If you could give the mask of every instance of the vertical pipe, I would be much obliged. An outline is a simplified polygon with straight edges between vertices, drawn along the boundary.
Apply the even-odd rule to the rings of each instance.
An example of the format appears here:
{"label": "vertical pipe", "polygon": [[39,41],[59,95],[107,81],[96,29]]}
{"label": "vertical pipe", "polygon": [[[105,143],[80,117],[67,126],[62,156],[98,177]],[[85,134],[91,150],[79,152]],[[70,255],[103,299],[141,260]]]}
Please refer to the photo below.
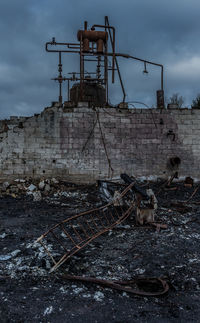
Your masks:
{"label": "vertical pipe", "polygon": [[162,64],[161,69],[161,90],[164,91],[164,79],[163,81],[164,76],[163,78],[164,72],[164,68]]}
{"label": "vertical pipe", "polygon": [[70,98],[70,92],[69,94],[70,90],[69,84],[70,80],[68,78],[68,103]]}
{"label": "vertical pipe", "polygon": [[61,56],[61,52],[59,52],[59,62],[58,66],[59,76],[59,103],[62,104],[62,67]]}
{"label": "vertical pipe", "polygon": [[[106,24],[109,28],[108,31],[109,29],[109,34],[111,42],[112,48],[112,55],[113,53],[112,60],[112,83],[114,83],[115,75],[115,64],[116,60],[115,53],[115,28],[110,26],[109,23],[108,16],[105,16],[105,26]],[[110,27],[113,31],[113,39],[110,32],[110,31]]]}
{"label": "vertical pipe", "polygon": [[96,77],[98,81],[98,83],[100,83],[101,75],[101,55],[98,55],[97,59],[98,63],[97,64]]}
{"label": "vertical pipe", "polygon": [[[118,57],[114,56],[117,69],[120,82],[121,88],[122,88],[123,96],[123,102],[125,102],[126,95],[125,90],[122,79],[120,71],[119,66],[117,59],[117,58]],[[111,42],[112,46],[114,46],[112,36],[110,30],[111,29],[108,29]],[[105,16],[105,25],[108,25],[109,27],[109,23],[108,16]]]}
{"label": "vertical pipe", "polygon": [[112,49],[113,53],[112,62],[112,83],[114,83],[115,75],[115,31],[113,28],[113,36]]}
{"label": "vertical pipe", "polygon": [[80,43],[80,93],[79,97],[81,102],[83,99],[83,76],[84,78],[83,73],[83,60],[82,55],[83,57],[82,48],[82,34],[81,32]]}
{"label": "vertical pipe", "polygon": [[[108,41],[106,38],[105,47],[105,53],[106,55],[104,57],[104,78],[105,82],[106,94],[106,102],[108,105],[108,58],[107,54],[108,50]],[[106,29],[107,23],[107,18],[105,15],[105,32],[107,32],[107,27]]]}

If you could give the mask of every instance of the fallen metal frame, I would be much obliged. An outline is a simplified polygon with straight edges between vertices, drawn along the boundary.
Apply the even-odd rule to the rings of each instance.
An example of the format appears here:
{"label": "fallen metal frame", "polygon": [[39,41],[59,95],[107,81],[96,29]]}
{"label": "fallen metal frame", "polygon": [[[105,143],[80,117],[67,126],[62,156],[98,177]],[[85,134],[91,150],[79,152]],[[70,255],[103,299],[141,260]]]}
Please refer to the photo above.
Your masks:
{"label": "fallen metal frame", "polygon": [[[110,230],[115,226],[121,223],[130,216],[135,206],[134,194],[132,190],[134,183],[131,183],[121,194],[119,197],[104,206],[81,213],[71,217],[59,223],[54,226],[36,240],[41,245],[49,256],[54,264],[50,271],[50,272],[54,271],[72,256],[85,247],[92,241],[101,235]],[[57,261],[54,254],[58,254],[57,246],[63,250],[64,250],[64,254]],[[48,247],[48,244],[54,248],[52,253],[52,249]]]}

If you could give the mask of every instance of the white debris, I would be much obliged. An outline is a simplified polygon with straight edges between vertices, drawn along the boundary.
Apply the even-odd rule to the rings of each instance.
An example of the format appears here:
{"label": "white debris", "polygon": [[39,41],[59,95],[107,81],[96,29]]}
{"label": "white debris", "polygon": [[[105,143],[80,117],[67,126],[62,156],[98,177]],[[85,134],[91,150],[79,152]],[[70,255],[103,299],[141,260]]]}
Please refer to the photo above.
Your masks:
{"label": "white debris", "polygon": [[129,297],[129,295],[125,292],[123,292],[122,296],[125,297]]}
{"label": "white debris", "polygon": [[10,186],[10,183],[8,182],[4,182],[2,185],[3,189],[7,190],[6,189]]}
{"label": "white debris", "polygon": [[28,191],[33,192],[35,189],[36,191],[36,186],[32,184],[27,188]]}
{"label": "white debris", "polygon": [[158,207],[157,203],[158,203],[157,199],[152,189],[147,189],[146,192],[147,194],[151,200],[151,202],[153,205],[154,210],[156,210]]}
{"label": "white debris", "polygon": [[27,182],[23,179],[15,179],[14,181],[18,183],[24,183]]}
{"label": "white debris", "polygon": [[82,297],[85,298],[90,298],[91,296],[91,294],[83,294]]}
{"label": "white debris", "polygon": [[51,265],[49,261],[48,260],[44,260],[46,261],[46,269],[51,269]]}
{"label": "white debris", "polygon": [[49,308],[48,306],[45,310],[43,315],[45,316],[51,314],[53,310],[53,308],[51,305]]}
{"label": "white debris", "polygon": [[84,290],[83,288],[76,288],[74,291],[75,294],[78,294]]}
{"label": "white debris", "polygon": [[38,186],[40,190],[43,190],[45,186],[45,184],[44,180],[40,182]]}
{"label": "white debris", "polygon": [[68,289],[64,288],[66,287],[61,286],[59,290],[63,293],[61,294],[67,294],[68,293]]}
{"label": "white debris", "polygon": [[28,195],[32,195],[34,193],[31,191],[27,191],[26,195],[27,194]]}
{"label": "white debris", "polygon": [[26,246],[27,249],[31,248],[35,249],[36,248],[41,247],[40,243],[39,243],[35,241],[34,242],[28,243]]}
{"label": "white debris", "polygon": [[102,292],[98,291],[96,293],[95,291],[94,298],[95,300],[101,302],[103,301],[104,295]]}
{"label": "white debris", "polygon": [[11,257],[15,257],[17,255],[22,251],[18,249],[12,252],[11,253]]}
{"label": "white debris", "polygon": [[124,200],[120,199],[121,193],[120,192],[116,190],[114,193],[113,200],[114,206],[122,206],[123,205],[123,201]]}
{"label": "white debris", "polygon": [[190,236],[193,238],[200,239],[200,234],[196,233],[192,233]]}
{"label": "white debris", "polygon": [[123,237],[127,234],[123,232],[119,234],[118,233],[117,237]]}
{"label": "white debris", "polygon": [[7,234],[4,232],[4,233],[0,235],[0,238],[3,239],[5,238]]}
{"label": "white debris", "polygon": [[69,197],[75,197],[73,198],[78,197],[79,197],[79,193],[77,192],[70,192],[62,191],[64,192],[60,192],[60,196]]}
{"label": "white debris", "polygon": [[11,255],[0,255],[0,261],[5,261],[10,259],[11,257]]}
{"label": "white debris", "polygon": [[53,184],[58,184],[60,182],[54,178],[52,178],[51,181]]}
{"label": "white debris", "polygon": [[49,184],[46,184],[44,190],[46,191],[44,192],[48,192],[52,189],[51,188]]}
{"label": "white debris", "polygon": [[142,275],[145,271],[145,269],[138,268],[134,270],[137,274],[141,274]]}
{"label": "white debris", "polygon": [[21,252],[20,250],[16,250],[10,253],[11,254],[4,255],[0,255],[0,261],[5,261],[11,259],[13,257],[14,257]]}
{"label": "white debris", "polygon": [[37,192],[33,192],[33,201],[37,201],[35,202],[40,201],[42,200],[42,196],[40,191],[35,191]]}
{"label": "white debris", "polygon": [[189,259],[189,263],[192,263],[199,262],[199,259],[195,258],[193,259]]}
{"label": "white debris", "polygon": [[66,238],[66,234],[63,232],[61,232],[61,236],[64,238]]}

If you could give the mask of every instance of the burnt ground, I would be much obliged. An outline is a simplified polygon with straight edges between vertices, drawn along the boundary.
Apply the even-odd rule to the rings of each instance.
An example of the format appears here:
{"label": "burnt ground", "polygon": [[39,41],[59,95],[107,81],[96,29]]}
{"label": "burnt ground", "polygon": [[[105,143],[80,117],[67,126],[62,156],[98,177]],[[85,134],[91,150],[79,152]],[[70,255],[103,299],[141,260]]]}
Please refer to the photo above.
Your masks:
{"label": "burnt ground", "polygon": [[[195,187],[186,187],[181,183],[171,185],[177,190],[162,189],[158,195],[162,183],[150,184],[158,198],[159,206],[157,212],[156,220],[168,225],[167,229],[162,229],[159,233],[154,228],[147,226],[136,226],[133,215],[117,227],[94,240],[91,244],[74,256],[54,273],[49,274],[49,258],[39,245],[33,242],[50,227],[75,213],[95,207],[101,203],[97,188],[94,186],[69,188],[60,196],[55,195],[40,202],[33,202],[30,197],[23,197],[13,198],[8,196],[0,198],[0,322],[7,322],[132,322],[199,322],[200,312],[199,302],[200,290],[199,266],[200,260],[200,203],[200,188],[184,209],[173,205],[173,201],[185,201],[190,197]],[[168,293],[159,297],[151,297],[135,296],[122,292],[86,283],[66,281],[62,277],[63,273],[89,276],[110,280],[129,279],[133,277],[161,277],[169,283],[170,288]]]}

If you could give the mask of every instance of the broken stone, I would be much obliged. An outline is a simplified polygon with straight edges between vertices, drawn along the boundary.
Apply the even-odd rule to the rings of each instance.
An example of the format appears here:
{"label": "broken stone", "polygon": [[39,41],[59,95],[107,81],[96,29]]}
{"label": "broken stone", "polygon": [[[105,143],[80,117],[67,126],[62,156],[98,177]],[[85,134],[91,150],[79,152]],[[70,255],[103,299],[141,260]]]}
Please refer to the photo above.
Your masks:
{"label": "broken stone", "polygon": [[156,197],[152,189],[147,189],[147,191],[146,192],[150,199],[154,210],[156,210],[158,207],[157,202],[158,202]]}
{"label": "broken stone", "polygon": [[13,257],[15,257],[22,251],[18,249],[14,251],[9,254],[5,255],[0,255],[0,261],[6,261],[12,258]]}
{"label": "broken stone", "polygon": [[96,293],[95,291],[94,298],[95,300],[99,302],[102,302],[104,297],[104,294],[102,292],[98,291]]}
{"label": "broken stone", "polygon": [[115,191],[113,198],[114,207],[115,206],[122,206],[123,204],[123,203],[122,199],[119,199],[121,194],[119,191]]}
{"label": "broken stone", "polygon": [[23,179],[15,179],[14,181],[18,183],[25,183],[25,180]]}
{"label": "broken stone", "polygon": [[59,184],[59,181],[54,178],[52,178],[51,181],[53,184]]}
{"label": "broken stone", "polygon": [[50,306],[46,308],[43,315],[45,316],[51,314],[53,310],[53,308],[54,307]]}
{"label": "broken stone", "polygon": [[51,188],[49,184],[46,184],[44,190],[46,191],[44,192],[48,192],[52,189]]}
{"label": "broken stone", "polygon": [[40,182],[38,186],[40,190],[43,190],[45,186],[45,184],[44,180]]}
{"label": "broken stone", "polygon": [[28,191],[33,192],[35,189],[36,191],[36,186],[32,184],[27,188]]}
{"label": "broken stone", "polygon": [[21,184],[17,184],[17,188],[20,190],[23,190],[24,188],[25,187]]}
{"label": "broken stone", "polygon": [[9,182],[4,182],[2,185],[2,187],[5,191],[10,185],[10,183]]}
{"label": "broken stone", "polygon": [[42,199],[42,195],[40,191],[35,191],[37,192],[33,192],[33,201],[41,201]]}
{"label": "broken stone", "polygon": [[10,259],[11,257],[11,255],[0,255],[0,261],[5,261]]}

